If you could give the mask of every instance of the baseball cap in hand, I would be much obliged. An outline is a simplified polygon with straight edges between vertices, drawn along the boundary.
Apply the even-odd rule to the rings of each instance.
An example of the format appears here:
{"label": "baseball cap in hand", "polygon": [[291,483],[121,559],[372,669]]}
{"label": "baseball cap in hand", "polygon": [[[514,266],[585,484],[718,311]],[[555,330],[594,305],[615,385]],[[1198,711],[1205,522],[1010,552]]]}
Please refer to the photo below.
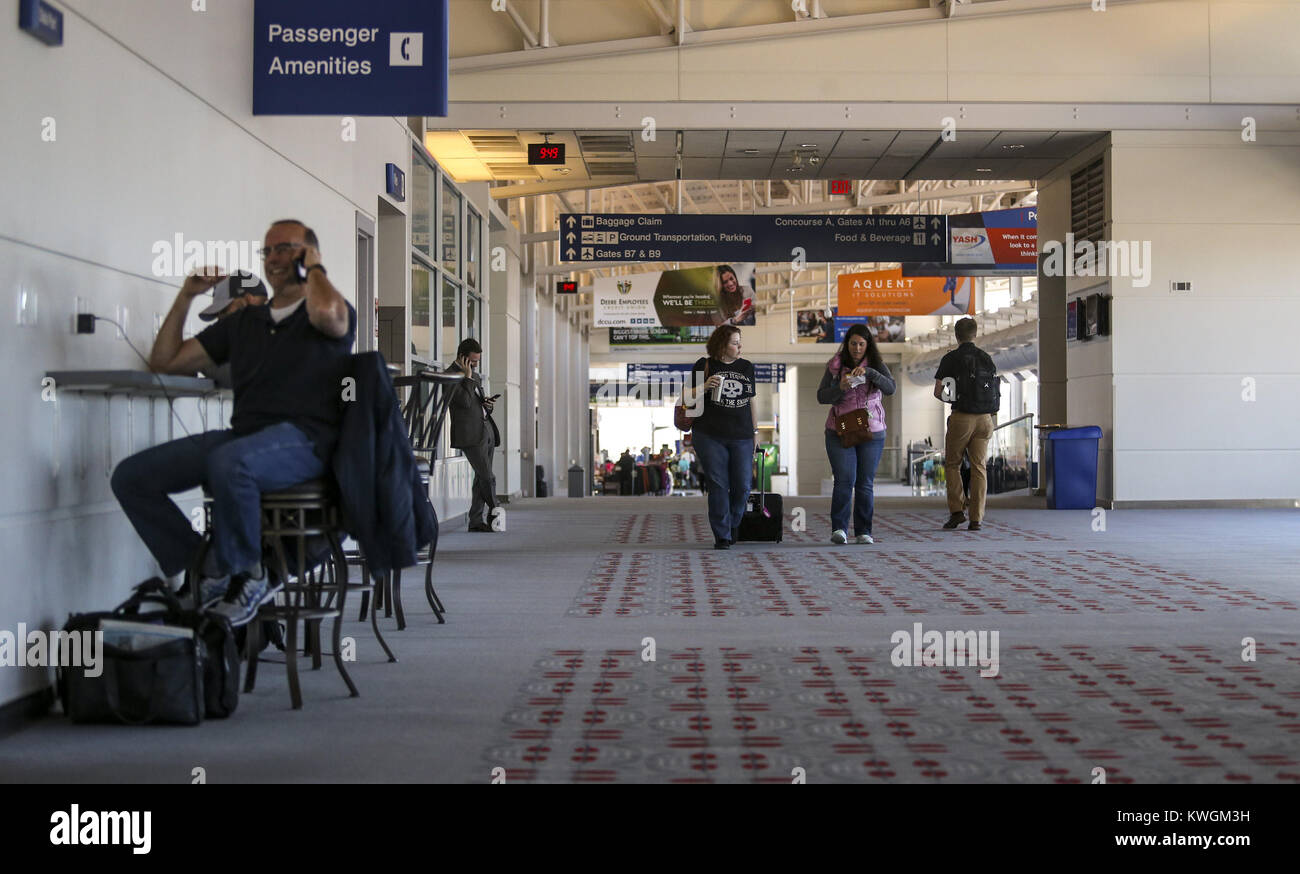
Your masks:
{"label": "baseball cap in hand", "polygon": [[247,295],[269,296],[266,288],[261,279],[249,272],[240,270],[233,273],[213,286],[213,302],[199,313],[199,318],[204,321],[213,321],[236,298]]}

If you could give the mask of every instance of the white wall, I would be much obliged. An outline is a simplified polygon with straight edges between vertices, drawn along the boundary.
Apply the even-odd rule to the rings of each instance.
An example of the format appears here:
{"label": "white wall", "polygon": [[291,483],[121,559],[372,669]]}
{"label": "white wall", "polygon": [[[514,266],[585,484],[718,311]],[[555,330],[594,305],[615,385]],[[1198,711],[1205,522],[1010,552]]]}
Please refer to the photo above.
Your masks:
{"label": "white wall", "polygon": [[[153,244],[181,232],[187,240],[260,240],[269,221],[292,215],[310,223],[320,235],[324,260],[341,292],[353,299],[355,212],[373,216],[383,191],[385,162],[408,166],[409,145],[401,120],[357,117],[357,142],[343,142],[339,119],[251,117],[251,0],[209,5],[207,13],[190,12],[190,4],[148,0],[65,1],[65,45],[49,49],[10,24],[0,30],[0,115],[6,122],[5,161],[0,162],[0,282],[5,316],[0,321],[0,364],[6,375],[0,437],[7,449],[0,463],[0,547],[7,569],[0,587],[0,628],[61,626],[69,612],[109,608],[157,568],[113,500],[107,477],[123,455],[167,437],[165,403],[60,394],[58,403],[42,403],[39,383],[47,369],[141,369],[140,359],[101,322],[94,336],[71,336],[73,298],[81,295],[96,314],[112,316],[120,305],[129,310],[129,338],[146,355],[151,345],[154,317],[169,310],[181,278],[152,275]],[[46,671],[0,670],[0,704],[48,685]],[[17,328],[13,306],[20,286],[38,295],[38,324]],[[180,402],[189,430],[202,429],[191,400]],[[41,136],[45,118],[54,119],[56,140],[46,143]],[[221,418],[213,403],[209,428]]]}
{"label": "white wall", "polygon": [[[1112,136],[1111,235],[1117,240],[1151,240],[1152,266],[1150,286],[1138,287],[1129,278],[1112,279],[1116,500],[1287,499],[1300,497],[1300,421],[1294,400],[1300,395],[1300,363],[1295,354],[1296,326],[1300,324],[1300,281],[1294,263],[1295,240],[1300,233],[1300,135],[1261,135],[1258,142],[1244,143],[1237,132],[1190,132],[1182,135],[1117,132]],[[1171,295],[1170,280],[1192,280],[1191,295]],[[1255,382],[1255,401],[1243,400],[1243,379]]]}

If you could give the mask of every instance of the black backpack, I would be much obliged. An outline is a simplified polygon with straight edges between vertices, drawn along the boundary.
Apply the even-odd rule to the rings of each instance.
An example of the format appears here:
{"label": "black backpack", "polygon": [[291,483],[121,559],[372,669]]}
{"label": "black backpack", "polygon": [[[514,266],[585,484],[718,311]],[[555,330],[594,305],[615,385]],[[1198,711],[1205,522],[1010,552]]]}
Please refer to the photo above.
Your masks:
{"label": "black backpack", "polygon": [[987,355],[982,353],[974,355],[967,355],[959,364],[956,377],[956,399],[952,407],[957,411],[976,414],[997,413],[1000,407],[1000,380],[997,375],[995,366]]}

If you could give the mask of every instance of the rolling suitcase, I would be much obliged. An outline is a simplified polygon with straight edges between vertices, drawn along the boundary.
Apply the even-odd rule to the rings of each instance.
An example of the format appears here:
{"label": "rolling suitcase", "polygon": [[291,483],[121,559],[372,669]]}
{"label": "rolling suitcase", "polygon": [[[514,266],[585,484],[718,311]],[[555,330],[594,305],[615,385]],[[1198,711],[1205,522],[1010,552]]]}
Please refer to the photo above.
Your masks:
{"label": "rolling suitcase", "polygon": [[[742,517],[738,533],[738,541],[760,541],[781,542],[783,534],[783,495],[763,492],[762,485],[765,479],[760,466],[759,475],[760,491],[750,494],[746,511]],[[761,449],[757,451],[757,456],[764,457]]]}

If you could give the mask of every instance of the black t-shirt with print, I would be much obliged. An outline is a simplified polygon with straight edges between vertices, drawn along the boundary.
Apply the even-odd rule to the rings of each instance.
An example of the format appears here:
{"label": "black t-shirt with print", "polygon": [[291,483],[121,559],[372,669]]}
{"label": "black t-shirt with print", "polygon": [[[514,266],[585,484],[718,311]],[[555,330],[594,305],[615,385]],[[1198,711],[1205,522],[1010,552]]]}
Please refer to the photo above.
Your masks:
{"label": "black t-shirt with print", "polygon": [[754,369],[752,363],[742,357],[727,365],[716,358],[699,358],[693,369],[696,386],[703,386],[706,361],[709,378],[717,375],[723,378],[718,401],[714,401],[715,392],[706,390],[702,415],[694,420],[693,429],[720,439],[752,439],[754,435],[753,417],[750,408],[751,400],[755,394]]}

